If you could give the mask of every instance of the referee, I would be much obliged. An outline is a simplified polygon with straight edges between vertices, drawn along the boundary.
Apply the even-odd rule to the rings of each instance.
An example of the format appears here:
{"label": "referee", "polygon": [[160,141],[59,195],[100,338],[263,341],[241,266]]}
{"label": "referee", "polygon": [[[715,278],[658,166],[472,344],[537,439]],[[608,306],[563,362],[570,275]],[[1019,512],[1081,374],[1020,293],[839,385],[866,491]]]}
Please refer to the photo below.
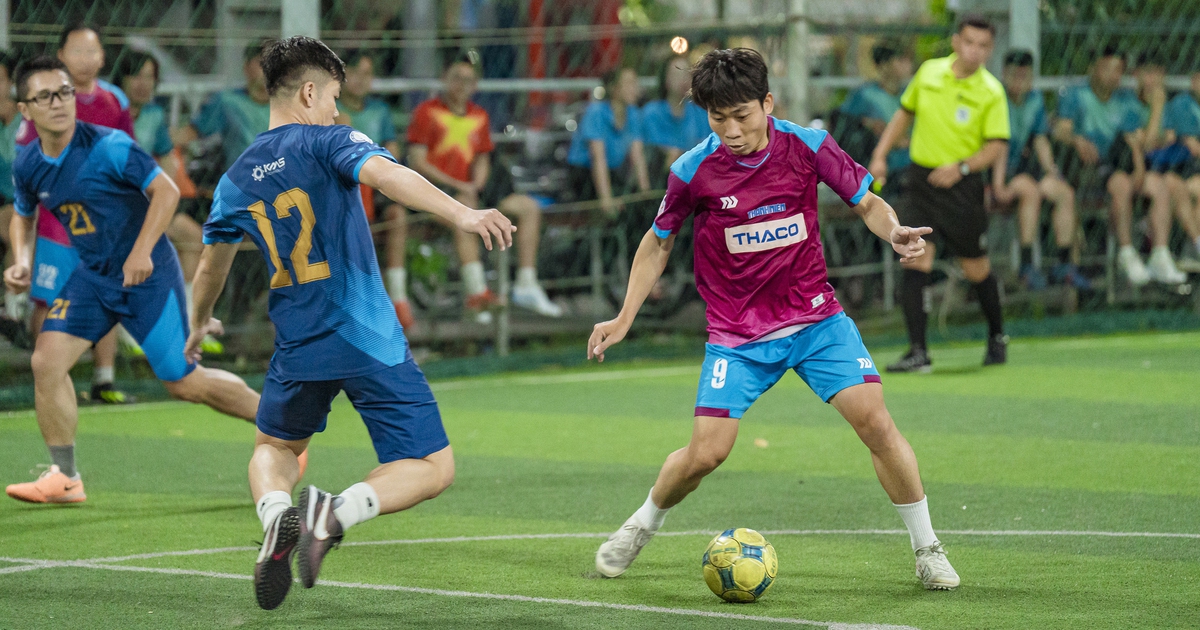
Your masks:
{"label": "referee", "polygon": [[[956,260],[974,289],[989,326],[985,366],[1005,363],[1007,340],[1004,335],[998,282],[991,272],[986,239],[988,220],[984,206],[985,186],[982,172],[1005,153],[1010,132],[1006,93],[1001,83],[983,65],[994,50],[995,26],[983,17],[969,16],[961,21],[952,39],[953,55],[927,61],[921,66],[901,97],[901,108],[892,117],[872,155],[869,169],[881,186],[887,181],[887,154],[915,120],[910,147],[906,203],[900,206],[901,221],[908,225],[933,227],[933,234]],[[931,364],[926,345],[927,312],[925,294],[937,249],[931,240],[922,258],[903,265],[902,302],[911,348],[898,362],[886,367],[889,372],[930,371]]]}

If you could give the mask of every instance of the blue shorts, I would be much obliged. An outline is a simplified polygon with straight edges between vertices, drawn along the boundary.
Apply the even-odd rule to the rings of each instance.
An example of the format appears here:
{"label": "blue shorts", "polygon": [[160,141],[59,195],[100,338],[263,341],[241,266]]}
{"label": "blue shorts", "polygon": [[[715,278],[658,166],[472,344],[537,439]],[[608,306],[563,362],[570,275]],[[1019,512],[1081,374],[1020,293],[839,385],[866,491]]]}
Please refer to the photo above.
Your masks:
{"label": "blue shorts", "polygon": [[145,283],[131,287],[123,287],[120,280],[101,276],[81,267],[75,269],[57,297],[53,299],[42,330],[64,333],[96,343],[118,323],[122,324],[143,350],[156,376],[162,381],[173,382],[184,378],[196,368],[184,358],[184,349],[189,332],[186,300],[182,272],[177,261],[172,264],[159,263]]}
{"label": "blue shorts", "polygon": [[44,237],[37,237],[34,259],[34,275],[31,290],[31,298],[49,306],[57,297],[79,262],[78,254],[72,246],[59,243]]}
{"label": "blue shorts", "polygon": [[825,403],[843,389],[863,383],[880,383],[881,379],[853,321],[842,312],[781,339],[749,343],[735,348],[708,344],[698,390],[695,415],[700,416],[741,418],[751,405],[790,369],[794,370]]}
{"label": "blue shorts", "polygon": [[381,464],[402,459],[423,458],[449,446],[436,401],[423,373],[410,355],[403,363],[358,377],[325,381],[298,381],[281,379],[272,364],[267,374],[255,423],[260,431],[275,438],[292,441],[305,439],[325,429],[332,400],[344,390],[366,426]]}

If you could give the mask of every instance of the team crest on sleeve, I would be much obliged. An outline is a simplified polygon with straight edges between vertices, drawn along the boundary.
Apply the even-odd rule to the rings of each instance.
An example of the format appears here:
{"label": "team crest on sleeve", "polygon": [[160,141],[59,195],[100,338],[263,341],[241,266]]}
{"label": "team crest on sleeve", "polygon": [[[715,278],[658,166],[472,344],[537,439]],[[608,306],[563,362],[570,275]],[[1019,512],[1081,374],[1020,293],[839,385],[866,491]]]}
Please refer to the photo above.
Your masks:
{"label": "team crest on sleeve", "polygon": [[359,143],[371,143],[372,141],[367,135],[359,131],[355,130],[350,132],[349,138],[352,142]]}

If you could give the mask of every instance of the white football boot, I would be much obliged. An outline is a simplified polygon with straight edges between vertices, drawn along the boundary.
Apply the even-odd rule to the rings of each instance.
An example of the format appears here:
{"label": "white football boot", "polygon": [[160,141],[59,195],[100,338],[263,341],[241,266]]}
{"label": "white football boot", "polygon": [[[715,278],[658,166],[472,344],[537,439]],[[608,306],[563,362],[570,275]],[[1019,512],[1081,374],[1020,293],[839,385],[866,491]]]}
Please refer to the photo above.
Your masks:
{"label": "white football boot", "polygon": [[1146,267],[1135,250],[1131,246],[1126,246],[1121,248],[1118,254],[1118,263],[1131,285],[1139,287],[1143,286],[1151,280],[1150,274]]}
{"label": "white football boot", "polygon": [[600,546],[596,555],[596,570],[605,577],[613,578],[618,577],[626,571],[639,554],[642,549],[651,539],[655,532],[649,529],[642,527],[631,516],[621,528],[609,537],[607,541]]}
{"label": "white football boot", "polygon": [[1177,285],[1187,282],[1187,274],[1178,269],[1167,247],[1156,247],[1152,252],[1147,265],[1150,278],[1164,284]]}
{"label": "white football boot", "polygon": [[915,550],[915,563],[916,575],[927,590],[952,590],[960,585],[960,578],[947,559],[945,551],[940,542],[934,542],[932,545]]}

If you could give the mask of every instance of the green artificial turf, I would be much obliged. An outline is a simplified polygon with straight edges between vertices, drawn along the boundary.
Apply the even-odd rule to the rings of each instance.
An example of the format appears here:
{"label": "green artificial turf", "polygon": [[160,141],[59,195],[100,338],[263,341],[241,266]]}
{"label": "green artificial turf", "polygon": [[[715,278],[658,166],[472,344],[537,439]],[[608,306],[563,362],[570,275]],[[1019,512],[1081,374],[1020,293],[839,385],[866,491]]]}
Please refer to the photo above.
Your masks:
{"label": "green artificial turf", "polygon": [[[889,408],[918,454],[936,528],[964,582],[956,592],[925,592],[916,581],[903,525],[875,480],[868,453],[847,425],[793,376],[788,376],[744,417],[739,443],[726,463],[670,515],[663,530],[624,577],[600,580],[592,569],[595,547],[643,501],[663,458],[688,440],[699,362],[606,366],[434,383],[459,466],[456,484],[443,495],[406,513],[378,518],[352,529],[345,545],[328,557],[317,589],[295,588],[281,608],[268,612],[256,608],[249,579],[260,534],[245,476],[254,429],[201,407],[175,403],[82,410],[77,454],[90,499],[78,506],[36,506],[0,499],[0,628],[270,627],[773,628],[795,620],[937,628],[1197,628],[1200,624],[1200,537],[1113,536],[1102,533],[1200,533],[1200,333],[1015,341],[1008,366],[981,370],[979,344],[936,348],[934,374],[883,377]],[[699,558],[713,532],[738,525],[767,531],[780,556],[780,577],[765,599],[753,605],[724,604],[706,590]],[[336,492],[360,479],[376,462],[365,430],[348,403],[337,401],[326,433],[314,438],[306,481]],[[0,481],[31,480],[30,469],[49,460],[31,412],[0,415]],[[594,535],[486,540],[414,540],[533,534]],[[99,559],[99,563],[32,567],[31,562]],[[228,548],[224,552],[162,556],[155,552]],[[482,598],[481,594],[517,595],[544,600]],[[875,353],[882,365],[895,351]]]}

